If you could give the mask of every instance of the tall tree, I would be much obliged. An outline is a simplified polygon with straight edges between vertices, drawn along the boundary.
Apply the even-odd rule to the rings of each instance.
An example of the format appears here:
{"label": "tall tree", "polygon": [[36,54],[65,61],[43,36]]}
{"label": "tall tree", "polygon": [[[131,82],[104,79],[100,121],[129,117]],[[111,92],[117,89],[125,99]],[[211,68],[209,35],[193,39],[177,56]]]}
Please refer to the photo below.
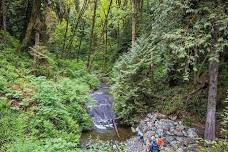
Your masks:
{"label": "tall tree", "polygon": [[4,0],[2,0],[1,5],[1,29],[5,31],[6,31],[6,1]]}
{"label": "tall tree", "polygon": [[109,2],[107,13],[105,15],[105,21],[104,25],[105,29],[104,27],[105,33],[105,48],[104,63],[104,67],[107,68],[105,66],[107,65],[108,57],[107,59],[108,53],[108,19],[111,9],[112,4],[112,0],[110,0],[110,4]]}
{"label": "tall tree", "polygon": [[84,0],[82,7],[79,11],[78,14],[77,18],[75,22],[76,22],[73,27],[73,31],[72,35],[69,39],[68,44],[66,46],[64,51],[69,51],[71,49],[73,42],[74,39],[76,35],[78,27],[87,8],[89,1],[90,0]]}
{"label": "tall tree", "polygon": [[33,29],[34,31],[36,27],[36,38],[38,38],[38,33],[37,33],[39,29],[37,28],[40,28],[40,14],[41,0],[33,0],[32,9],[31,15],[27,27],[24,39],[22,43],[22,48],[26,48],[29,44],[29,42],[30,44],[32,39],[32,35]]}
{"label": "tall tree", "polygon": [[218,38],[218,29],[215,24],[211,34],[212,35],[211,46],[210,50],[212,58],[210,59],[209,66],[209,86],[208,99],[207,112],[207,116],[205,128],[204,137],[206,139],[211,140],[215,139],[215,133],[216,127],[215,129],[216,119],[216,115],[215,117],[216,111],[216,104],[217,92],[218,70],[219,66],[218,62],[219,58],[219,53],[218,55],[216,45]]}
{"label": "tall tree", "polygon": [[132,2],[132,48],[134,46],[136,39],[136,31],[137,17],[137,0],[131,0]]}
{"label": "tall tree", "polygon": [[95,37],[94,31],[96,20],[96,16],[97,6],[98,0],[94,0],[94,7],[92,21],[91,31],[90,40],[89,51],[87,63],[87,68],[89,72],[91,70],[92,58],[93,55],[95,51],[95,47],[94,43]]}
{"label": "tall tree", "polygon": [[81,50],[82,42],[82,40],[85,34],[85,21],[83,21],[81,27],[81,29],[79,37],[80,38],[79,41],[78,49],[77,54],[77,62],[79,62],[79,58]]}

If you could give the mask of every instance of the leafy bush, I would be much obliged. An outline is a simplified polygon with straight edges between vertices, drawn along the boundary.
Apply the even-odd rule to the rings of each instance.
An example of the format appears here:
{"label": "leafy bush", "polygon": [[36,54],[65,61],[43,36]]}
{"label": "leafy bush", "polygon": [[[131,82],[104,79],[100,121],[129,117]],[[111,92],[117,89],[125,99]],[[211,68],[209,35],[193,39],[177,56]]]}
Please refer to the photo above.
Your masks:
{"label": "leafy bush", "polygon": [[23,139],[19,140],[11,145],[10,144],[7,148],[7,152],[37,152],[41,151],[41,147],[39,142],[32,140],[26,140]]}
{"label": "leafy bush", "polygon": [[38,45],[36,45],[30,48],[30,55],[33,57],[33,61],[31,69],[34,74],[38,76],[41,76],[54,77],[58,68],[56,60],[56,57],[50,53],[46,46]]}
{"label": "leafy bush", "polygon": [[7,151],[8,152],[79,152],[83,151],[77,148],[78,145],[74,143],[68,142],[60,138],[51,138],[43,141],[39,140],[31,139],[26,139],[20,140],[10,145]]}
{"label": "leafy bush", "polygon": [[112,141],[104,141],[97,139],[96,140],[92,140],[89,142],[89,146],[86,148],[89,149],[85,151],[92,152],[125,152],[124,144],[118,142]]}
{"label": "leafy bush", "polygon": [[0,92],[4,91],[7,84],[7,80],[4,78],[6,77],[0,76]]}
{"label": "leafy bush", "polygon": [[90,89],[87,84],[83,83],[76,79],[63,79],[56,82],[48,80],[44,77],[35,77],[31,79],[31,83],[37,87],[37,91],[33,98],[33,100],[37,101],[38,107],[36,110],[36,114],[32,122],[32,131],[35,136],[46,137],[44,138],[53,137],[61,137],[68,141],[78,142],[81,129],[88,129],[91,125],[91,120],[84,107],[84,103],[88,100],[87,93]]}
{"label": "leafy bush", "polygon": [[15,38],[12,36],[11,37],[9,33],[4,31],[0,31],[0,38],[1,36],[0,45],[0,50],[3,50],[9,48],[17,48],[19,45],[19,41]]}
{"label": "leafy bush", "polygon": [[[6,105],[1,106],[6,108],[1,109],[0,114],[0,127],[1,125],[0,134],[0,147],[1,149],[3,145],[7,143],[14,142],[18,139],[24,138],[25,136],[26,129],[28,120],[28,116],[26,113],[22,113],[16,110],[12,110],[8,108],[7,107]],[[2,100],[1,101],[2,103]]]}
{"label": "leafy bush", "polygon": [[68,77],[73,78],[79,79],[81,81],[88,84],[91,87],[89,88],[93,88],[97,86],[98,82],[98,81],[97,77],[93,74],[88,73],[84,62],[71,59],[67,59],[63,60],[59,60],[59,64],[61,65],[62,70],[62,74]]}
{"label": "leafy bush", "polygon": [[[6,42],[4,43],[0,43],[1,52],[0,53],[0,96],[5,96],[0,98],[0,124],[1,128],[0,133],[0,146],[1,150],[16,151],[26,151],[48,151],[52,152],[57,151],[79,151],[76,147],[79,143],[80,134],[82,130],[91,128],[91,120],[85,108],[85,104],[89,99],[88,92],[97,85],[98,80],[95,76],[87,72],[83,62],[76,62],[76,60],[68,60],[64,61],[56,58],[53,54],[48,51],[46,47],[38,46],[32,48],[30,54],[21,52],[19,55],[16,51],[18,41],[14,38],[9,36],[7,39],[0,39]],[[43,55],[37,56],[37,51]],[[31,58],[36,56],[36,62]]]}
{"label": "leafy bush", "polygon": [[[225,106],[222,112],[221,113],[221,122],[222,128],[221,132],[222,136],[226,139],[228,139],[228,127],[227,129],[228,121],[228,106],[226,105]],[[227,92],[227,98],[225,100],[225,104],[226,104],[228,103],[228,89]]]}
{"label": "leafy bush", "polygon": [[[55,52],[59,56],[64,57],[73,55],[71,54],[76,52],[73,50],[77,49],[77,39],[73,39],[72,41],[72,45],[74,47],[70,49],[69,48],[68,53],[65,49],[69,47],[70,41],[69,41],[72,35],[72,30],[71,25],[68,25],[68,31],[66,35],[65,34],[66,29],[67,25],[67,24],[66,20],[62,20],[56,27],[55,31],[50,38],[48,44],[49,42],[49,47],[52,52]],[[63,41],[65,44],[64,49],[63,46]]]}
{"label": "leafy bush", "polygon": [[215,141],[204,141],[204,146],[200,146],[197,151],[198,152],[224,152],[228,151],[228,142],[223,140],[219,140]]}

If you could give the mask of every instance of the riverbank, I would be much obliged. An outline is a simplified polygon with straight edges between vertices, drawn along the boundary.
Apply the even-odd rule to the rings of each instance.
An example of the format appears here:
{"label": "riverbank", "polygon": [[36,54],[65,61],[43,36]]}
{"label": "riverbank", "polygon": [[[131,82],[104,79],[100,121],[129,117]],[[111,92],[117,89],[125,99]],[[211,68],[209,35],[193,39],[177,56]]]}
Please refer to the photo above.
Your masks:
{"label": "riverbank", "polygon": [[[117,141],[113,140],[107,141],[104,142],[107,147],[107,145],[115,149],[117,147],[124,147],[124,151],[127,152],[148,152],[150,145],[152,135],[153,137],[154,135],[157,139],[159,135],[163,136],[164,140],[164,145],[161,151],[168,152],[175,152],[194,151],[197,147],[197,141],[198,137],[197,130],[194,128],[187,127],[183,125],[181,121],[177,120],[172,120],[166,116],[159,113],[150,113],[143,119],[142,119],[137,127],[139,130],[143,132],[144,136],[144,141],[142,142],[138,140],[136,136],[134,136],[131,138],[125,141]],[[97,144],[95,140],[90,140],[84,148],[88,148],[92,147]],[[113,150],[119,152],[121,151],[115,150]]]}

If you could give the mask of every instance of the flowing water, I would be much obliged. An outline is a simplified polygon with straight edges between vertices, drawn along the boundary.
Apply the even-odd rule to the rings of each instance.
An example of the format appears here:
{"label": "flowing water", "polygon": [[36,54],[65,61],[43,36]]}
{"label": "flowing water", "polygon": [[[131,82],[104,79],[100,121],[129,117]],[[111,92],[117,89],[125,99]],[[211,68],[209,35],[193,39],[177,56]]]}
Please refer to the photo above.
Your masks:
{"label": "flowing water", "polygon": [[109,86],[106,84],[102,83],[101,85],[100,83],[99,89],[91,93],[90,96],[94,101],[94,103],[92,104],[87,105],[88,110],[89,108],[89,113],[92,119],[93,123],[93,130],[91,131],[83,132],[81,136],[81,142],[83,142],[89,139],[95,139],[99,138],[101,140],[114,140],[123,141],[130,138],[133,135],[130,128],[122,127],[117,125],[120,136],[120,138],[118,138],[114,129],[113,126],[112,120],[115,119],[115,114],[113,108],[113,97],[110,93]]}

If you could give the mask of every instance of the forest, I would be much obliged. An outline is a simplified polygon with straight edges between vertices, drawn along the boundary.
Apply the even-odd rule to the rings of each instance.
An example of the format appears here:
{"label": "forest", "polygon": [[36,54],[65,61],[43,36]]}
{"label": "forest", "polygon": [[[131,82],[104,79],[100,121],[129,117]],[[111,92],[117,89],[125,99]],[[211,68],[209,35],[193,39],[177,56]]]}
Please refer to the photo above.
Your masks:
{"label": "forest", "polygon": [[[160,147],[161,152],[189,152],[228,152],[228,11],[228,0],[222,0],[1,0],[0,5],[0,152],[148,152],[152,152],[150,142],[155,137],[163,136],[165,144]],[[105,136],[109,136],[106,131],[100,131],[96,127],[96,121],[103,124],[103,128],[110,121],[115,134],[115,138],[108,140],[86,138],[86,147],[82,143],[82,138],[85,133],[97,131]],[[101,98],[109,99],[101,93],[107,93],[105,87],[109,90],[108,94],[113,100],[110,104],[98,110],[98,102],[103,106]],[[104,121],[94,117],[94,113],[106,118],[105,112],[107,107],[114,111]],[[137,138],[140,129],[143,135],[143,145]],[[132,129],[131,133],[120,130],[123,128]],[[118,140],[124,134],[129,139]],[[156,122],[152,119],[156,116]],[[94,97],[100,95],[99,99]],[[184,144],[186,140],[191,140]]]}

